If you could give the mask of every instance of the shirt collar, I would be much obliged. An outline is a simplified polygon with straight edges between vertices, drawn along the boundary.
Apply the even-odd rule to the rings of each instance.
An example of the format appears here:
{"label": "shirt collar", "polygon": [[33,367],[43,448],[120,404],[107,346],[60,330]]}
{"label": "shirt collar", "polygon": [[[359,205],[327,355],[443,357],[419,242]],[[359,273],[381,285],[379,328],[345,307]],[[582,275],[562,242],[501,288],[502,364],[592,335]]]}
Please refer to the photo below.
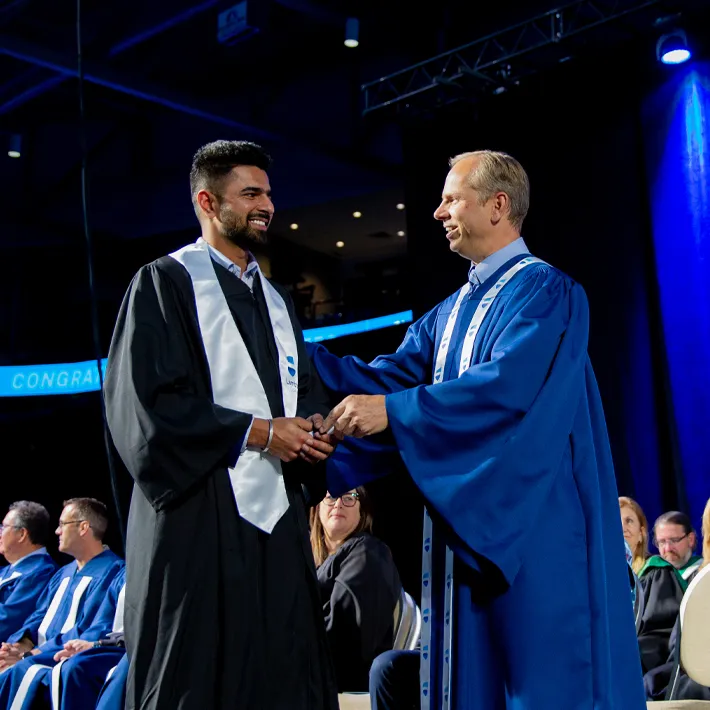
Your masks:
{"label": "shirt collar", "polygon": [[[232,273],[235,273],[240,279],[242,275],[241,268],[221,252],[205,241],[210,252],[211,257]],[[245,271],[245,275],[253,275],[253,273],[258,267],[258,263],[251,252],[247,251],[247,267]]]}
{"label": "shirt collar", "polygon": [[10,569],[13,569],[17,564],[33,555],[44,554],[47,552],[45,547],[42,547],[26,555],[10,565]]}
{"label": "shirt collar", "polygon": [[489,256],[477,264],[472,263],[468,276],[469,282],[475,287],[481,285],[502,266],[511,259],[517,256],[521,256],[529,253],[526,245],[522,237],[519,238]]}

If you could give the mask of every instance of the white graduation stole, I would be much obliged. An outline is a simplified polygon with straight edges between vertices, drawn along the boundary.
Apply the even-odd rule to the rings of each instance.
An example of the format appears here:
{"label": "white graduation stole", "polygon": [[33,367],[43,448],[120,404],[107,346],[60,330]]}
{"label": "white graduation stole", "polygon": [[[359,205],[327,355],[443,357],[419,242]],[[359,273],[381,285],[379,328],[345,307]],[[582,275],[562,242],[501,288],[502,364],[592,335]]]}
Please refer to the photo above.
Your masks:
{"label": "white graduation stole", "polygon": [[[434,532],[431,519],[425,507],[423,529],[422,575],[422,608],[423,620],[421,637],[420,684],[421,710],[428,710],[437,703],[432,703],[431,660],[433,592],[433,550]],[[447,710],[451,707],[453,603],[454,579],[453,575],[454,559],[453,551],[446,545],[444,595],[444,627],[443,631],[441,705],[442,710]],[[518,271],[534,263],[545,263],[535,257],[529,256],[523,258],[506,271],[480,301],[467,328],[457,374],[458,378],[470,367],[475,341],[481,325],[492,304],[503,288]],[[432,384],[442,383],[444,371],[453,333],[460,309],[465,298],[472,289],[468,281],[460,290],[444,329],[435,360]]]}
{"label": "white graduation stole", "polygon": [[[271,419],[272,415],[263,386],[228,305],[215,271],[207,244],[201,239],[169,255],[185,267],[191,278],[195,296],[199,326],[206,353],[212,385],[214,403],[230,409],[248,413],[258,418]],[[269,534],[289,507],[279,457],[247,449],[239,457],[234,468],[229,469],[230,479],[240,516]],[[284,300],[263,275],[257,266],[279,355],[279,368],[285,417],[296,417],[298,394],[298,352],[293,326]]]}

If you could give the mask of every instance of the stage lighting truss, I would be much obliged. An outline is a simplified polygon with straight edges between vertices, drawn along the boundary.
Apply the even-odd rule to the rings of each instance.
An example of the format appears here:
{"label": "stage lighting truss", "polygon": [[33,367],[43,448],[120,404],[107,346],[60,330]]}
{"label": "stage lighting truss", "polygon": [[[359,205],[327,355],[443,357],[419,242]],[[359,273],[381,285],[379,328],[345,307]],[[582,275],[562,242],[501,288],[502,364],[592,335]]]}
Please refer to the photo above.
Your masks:
{"label": "stage lighting truss", "polygon": [[539,71],[541,66],[536,66],[532,54],[545,55],[545,49],[557,49],[554,62],[567,60],[561,45],[563,40],[657,4],[660,0],[627,0],[623,1],[579,0],[432,58],[361,86],[364,97],[363,115],[386,107],[409,108],[423,105],[419,98],[428,92],[436,92],[435,104],[441,106],[482,91],[500,94],[517,84],[522,77]]}

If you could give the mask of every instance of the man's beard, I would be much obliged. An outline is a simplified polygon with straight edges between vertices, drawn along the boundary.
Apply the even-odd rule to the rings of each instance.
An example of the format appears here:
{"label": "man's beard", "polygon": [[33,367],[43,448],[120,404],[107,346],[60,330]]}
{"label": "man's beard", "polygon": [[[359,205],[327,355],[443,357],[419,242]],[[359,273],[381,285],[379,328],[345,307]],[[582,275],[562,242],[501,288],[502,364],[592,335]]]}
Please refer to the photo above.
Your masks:
{"label": "man's beard", "polygon": [[222,206],[220,212],[220,216],[222,227],[221,231],[223,236],[235,245],[245,250],[249,250],[256,245],[266,244],[268,240],[267,232],[258,230],[254,228],[248,223],[247,219],[241,219],[234,214],[228,207]]}

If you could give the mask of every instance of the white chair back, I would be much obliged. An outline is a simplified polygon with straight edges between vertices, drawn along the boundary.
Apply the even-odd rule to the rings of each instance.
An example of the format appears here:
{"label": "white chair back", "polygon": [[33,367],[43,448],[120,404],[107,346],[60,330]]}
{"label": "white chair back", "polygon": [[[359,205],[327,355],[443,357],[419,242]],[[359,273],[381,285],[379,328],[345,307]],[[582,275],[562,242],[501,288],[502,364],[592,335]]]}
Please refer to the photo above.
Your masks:
{"label": "white chair back", "polygon": [[421,612],[415,601],[406,591],[403,590],[395,608],[394,617],[394,628],[395,630],[393,648],[395,650],[416,650],[419,644],[421,632],[422,618]]}
{"label": "white chair back", "polygon": [[690,678],[702,686],[710,686],[710,564],[698,572],[686,591],[681,602],[680,613],[681,636],[680,641],[680,658],[682,667]]}

